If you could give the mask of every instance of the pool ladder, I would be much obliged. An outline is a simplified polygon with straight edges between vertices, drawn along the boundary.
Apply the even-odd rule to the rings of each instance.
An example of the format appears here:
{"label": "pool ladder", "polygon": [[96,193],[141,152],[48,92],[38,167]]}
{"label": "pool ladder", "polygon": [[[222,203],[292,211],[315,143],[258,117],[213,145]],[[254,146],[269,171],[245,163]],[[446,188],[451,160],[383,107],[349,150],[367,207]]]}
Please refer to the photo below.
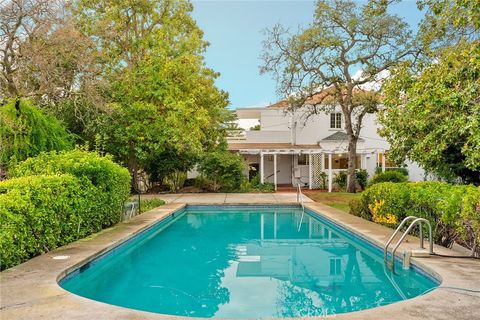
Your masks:
{"label": "pool ladder", "polygon": [[303,193],[302,193],[300,184],[298,182],[297,187],[297,201],[302,207],[302,213],[298,228],[298,231],[300,231],[302,223],[303,223],[304,213],[305,215],[305,209],[303,199]]}
{"label": "pool ladder", "polygon": [[[429,221],[423,218],[419,218],[415,216],[407,216],[401,223],[394,232],[387,242],[384,248],[384,264],[394,273],[395,259],[395,254],[397,250],[410,231],[412,230],[414,226],[418,224],[419,228],[420,248],[424,250],[424,243],[423,228],[422,224],[424,223],[428,225],[429,233],[429,255],[433,255],[433,248],[432,229],[431,225]],[[391,253],[391,259],[388,259],[388,248],[396,236],[407,222],[411,221],[412,219],[413,221],[406,230],[397,242],[393,249]]]}

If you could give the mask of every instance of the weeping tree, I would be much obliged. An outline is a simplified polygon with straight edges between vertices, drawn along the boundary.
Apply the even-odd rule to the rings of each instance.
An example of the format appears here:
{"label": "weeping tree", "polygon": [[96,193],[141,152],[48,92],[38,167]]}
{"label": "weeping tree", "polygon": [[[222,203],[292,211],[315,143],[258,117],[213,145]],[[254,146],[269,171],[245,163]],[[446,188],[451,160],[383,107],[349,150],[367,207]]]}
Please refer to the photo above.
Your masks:
{"label": "weeping tree", "polygon": [[288,97],[292,110],[305,106],[310,114],[329,112],[336,108],[340,108],[344,117],[345,131],[348,136],[348,192],[355,192],[356,148],[365,114],[376,112],[379,101],[378,87],[388,70],[415,53],[412,43],[412,35],[405,22],[397,16],[375,9],[371,2],[363,5],[353,1],[333,0],[319,0],[317,4],[313,22],[307,27],[293,34],[280,25],[266,31],[267,38],[264,42],[262,73],[272,73],[277,83],[277,94]]}
{"label": "weeping tree", "polygon": [[0,105],[0,180],[5,177],[8,167],[26,159],[37,155],[42,152],[56,150],[56,151],[73,149],[73,136],[67,132],[60,122],[54,118],[44,114],[41,110],[34,106],[30,101],[17,99],[11,99],[4,105]]}

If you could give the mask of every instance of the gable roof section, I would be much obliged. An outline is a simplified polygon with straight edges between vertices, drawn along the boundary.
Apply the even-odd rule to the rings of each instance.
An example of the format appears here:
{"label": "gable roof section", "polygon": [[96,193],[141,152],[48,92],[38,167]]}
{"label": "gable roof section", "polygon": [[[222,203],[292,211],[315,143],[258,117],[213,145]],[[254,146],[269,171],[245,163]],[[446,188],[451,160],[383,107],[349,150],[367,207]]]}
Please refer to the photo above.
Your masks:
{"label": "gable roof section", "polygon": [[[326,137],[321,140],[322,142],[337,141],[346,141],[348,140],[348,136],[345,132],[341,131],[337,131],[331,135]],[[364,141],[364,139],[360,138],[357,140],[360,142]]]}

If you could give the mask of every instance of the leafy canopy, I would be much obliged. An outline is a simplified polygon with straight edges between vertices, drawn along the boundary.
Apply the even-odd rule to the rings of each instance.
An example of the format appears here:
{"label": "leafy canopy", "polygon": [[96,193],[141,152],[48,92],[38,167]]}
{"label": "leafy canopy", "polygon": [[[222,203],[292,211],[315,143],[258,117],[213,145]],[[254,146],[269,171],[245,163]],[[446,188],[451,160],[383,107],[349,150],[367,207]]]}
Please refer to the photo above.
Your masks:
{"label": "leafy canopy", "polygon": [[264,49],[262,72],[271,72],[276,80],[279,96],[288,97],[292,109],[303,107],[312,114],[331,111],[335,108],[341,109],[345,123],[345,130],[349,138],[348,192],[355,192],[356,145],[359,138],[363,120],[366,114],[376,112],[379,102],[378,89],[368,84],[382,80],[383,73],[403,61],[414,52],[411,33],[402,19],[385,11],[379,12],[371,9],[371,1],[364,5],[348,0],[318,0],[313,22],[306,28],[292,35],[283,27],[279,25],[267,31],[267,39],[264,43]]}
{"label": "leafy canopy", "polygon": [[205,149],[217,145],[224,135],[223,123],[230,115],[226,108],[228,102],[226,93],[216,88],[214,82],[219,75],[205,66],[203,55],[208,44],[203,38],[203,34],[190,15],[192,8],[192,4],[185,0],[163,1],[143,0],[135,2],[106,0],[100,1],[79,0],[73,2],[73,12],[79,28],[93,39],[103,53],[105,76],[111,86],[108,92],[110,112],[105,113],[100,135],[105,139],[106,149],[130,167],[131,172],[135,175],[138,168],[152,163],[154,158],[166,150],[177,150],[180,154],[185,151],[199,153]]}
{"label": "leafy canopy", "polygon": [[[418,162],[426,169],[448,180],[460,179],[463,183],[480,183],[480,25],[477,18],[480,13],[480,6],[471,1],[443,0],[438,2],[428,1],[418,1],[429,9],[427,16],[423,22],[418,40],[423,45],[422,54],[418,61],[410,61],[392,71],[392,76],[384,87],[385,107],[381,114],[380,120],[384,127],[381,132],[388,140],[391,146],[390,154],[398,161],[407,158]],[[441,27],[430,35],[427,30],[434,25]]]}
{"label": "leafy canopy", "polygon": [[31,102],[27,100],[21,100],[15,101],[11,100],[6,104],[0,107],[0,167],[6,167],[37,155],[44,151],[57,150],[55,151],[73,149],[73,136],[67,132],[60,122],[54,118],[46,115]]}

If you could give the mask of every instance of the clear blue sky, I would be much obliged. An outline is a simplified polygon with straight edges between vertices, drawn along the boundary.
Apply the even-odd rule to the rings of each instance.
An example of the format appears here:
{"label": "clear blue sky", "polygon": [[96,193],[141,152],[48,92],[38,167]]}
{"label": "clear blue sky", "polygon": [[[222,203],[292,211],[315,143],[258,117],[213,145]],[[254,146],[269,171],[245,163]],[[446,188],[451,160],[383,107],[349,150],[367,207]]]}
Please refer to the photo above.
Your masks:
{"label": "clear blue sky", "polygon": [[[226,0],[221,1],[193,0],[194,10],[192,15],[205,34],[205,39],[211,43],[206,53],[206,62],[208,66],[221,74],[217,82],[218,87],[230,93],[230,108],[261,106],[267,105],[278,100],[275,90],[276,85],[270,74],[260,75],[259,68],[261,61],[259,57],[262,51],[262,42],[264,38],[262,31],[266,28],[270,28],[278,23],[295,30],[300,26],[305,26],[313,20],[315,1],[291,1],[280,0],[275,1],[257,0],[238,1]],[[393,7],[391,11],[404,18],[415,31],[423,15],[418,11],[414,0],[404,0]]]}

